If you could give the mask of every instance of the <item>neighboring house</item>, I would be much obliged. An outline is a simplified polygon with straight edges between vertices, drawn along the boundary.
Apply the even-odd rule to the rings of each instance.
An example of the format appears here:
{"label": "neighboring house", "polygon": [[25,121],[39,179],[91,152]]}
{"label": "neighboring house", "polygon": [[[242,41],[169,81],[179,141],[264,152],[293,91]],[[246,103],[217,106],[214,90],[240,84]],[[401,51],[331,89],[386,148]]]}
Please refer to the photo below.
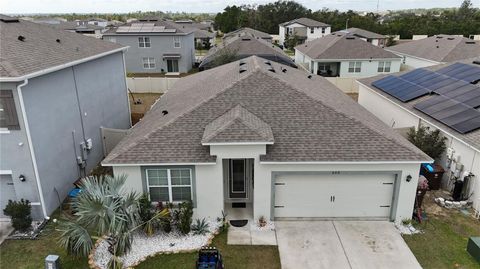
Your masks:
{"label": "neighboring house", "polygon": [[87,24],[103,27],[103,28],[107,27],[109,22],[107,20],[100,18],[91,18],[87,20]]}
{"label": "neighboring house", "polygon": [[181,27],[173,22],[154,19],[144,19],[131,22],[118,27],[111,28],[103,34],[103,39],[130,47],[125,54],[125,61],[127,72],[132,73],[187,73],[192,69],[195,59],[194,36],[193,29]]}
{"label": "neighboring house", "polygon": [[352,77],[356,78],[373,76],[384,73],[392,73],[400,71],[401,58],[393,53],[371,44],[362,40],[358,37],[343,33],[334,33],[307,43],[299,45],[295,48],[295,62],[311,72],[318,75],[329,77]]}
{"label": "neighboring house", "polygon": [[195,22],[195,21],[188,19],[184,20],[175,20],[175,23],[186,27],[198,29],[211,32],[214,32],[213,23],[210,21]]}
{"label": "neighboring house", "polygon": [[195,44],[198,45],[202,45],[202,47],[210,47],[214,45],[215,43],[215,33],[209,32],[208,31],[199,29],[195,29],[194,32],[194,36]]}
{"label": "neighboring house", "polygon": [[308,77],[304,71],[284,66],[274,62],[268,64],[261,58],[253,56],[248,58],[182,78],[166,93],[101,163],[105,166],[112,166],[115,175],[127,174],[127,187],[140,193],[147,193],[153,202],[168,202],[193,201],[195,218],[217,218],[224,212],[229,215],[232,206],[248,219],[333,218],[378,219],[400,221],[411,218],[416,192],[420,163],[429,162],[430,158],[322,77]]}
{"label": "neighboring house", "polygon": [[245,36],[260,39],[262,39],[271,43],[272,43],[272,37],[270,34],[254,29],[246,27],[244,27],[228,33],[224,33],[223,39],[226,40],[230,38],[243,37]]}
{"label": "neighboring house", "polygon": [[307,18],[300,18],[283,23],[279,25],[279,44],[285,47],[285,42],[288,36],[289,37],[297,36],[299,43],[300,44],[331,34],[331,29],[330,25]]}
{"label": "neighboring house", "polygon": [[105,30],[105,27],[89,24],[85,20],[84,22],[76,21],[61,21],[55,20],[44,22],[46,21],[39,21],[35,20],[32,22],[44,24],[60,30],[63,30],[71,32],[79,33],[87,36],[91,36],[97,38],[102,38],[102,34]]}
{"label": "neighboring house", "polygon": [[[472,174],[465,190],[472,195],[471,200],[475,205],[480,206],[480,86],[478,82],[480,78],[480,62],[473,64],[471,59],[464,62],[418,69],[385,77],[376,77],[360,80],[359,103],[388,125],[402,132],[411,127],[417,128],[422,125],[430,128],[430,130],[439,129],[442,135],[447,138],[446,145],[452,150],[447,150],[439,163],[448,171],[444,174],[443,185],[447,190],[451,190],[453,181],[455,175],[462,179],[470,172]],[[455,174],[451,172],[456,172],[457,168],[462,168]]]}
{"label": "neighboring house", "polygon": [[480,41],[477,41],[462,37],[450,35],[437,35],[385,48],[388,50],[402,57],[403,59],[403,64],[406,69],[411,69],[424,67],[466,59],[479,56],[480,54]]}
{"label": "neighboring house", "polygon": [[338,31],[338,32],[342,33],[346,33],[360,38],[361,39],[370,43],[373,45],[382,47],[386,46],[387,36],[379,34],[373,32],[358,28],[349,28],[344,30]]}
{"label": "neighboring house", "polygon": [[0,218],[4,217],[3,210],[8,200],[28,199],[31,203],[33,219],[41,219],[50,215],[73,187],[73,183],[97,166],[104,156],[101,127],[120,129],[129,129],[130,119],[123,56],[126,47],[39,24],[0,15],[0,40],[2,52],[0,58],[0,190]]}
{"label": "neighboring house", "polygon": [[261,57],[266,60],[273,61],[296,68],[294,61],[277,46],[265,40],[247,36],[242,36],[238,37],[232,37],[224,40],[223,43],[211,48],[209,52],[202,60],[199,66],[200,70],[208,69],[218,65],[216,60],[225,61],[222,57],[229,59],[229,62],[249,57],[255,55]]}

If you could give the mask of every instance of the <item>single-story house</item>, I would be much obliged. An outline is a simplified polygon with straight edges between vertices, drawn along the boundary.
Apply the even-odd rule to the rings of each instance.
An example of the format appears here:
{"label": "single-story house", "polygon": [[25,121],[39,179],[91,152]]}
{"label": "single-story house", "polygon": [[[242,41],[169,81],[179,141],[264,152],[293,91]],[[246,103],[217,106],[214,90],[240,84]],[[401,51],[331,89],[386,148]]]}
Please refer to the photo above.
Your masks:
{"label": "single-story house", "polygon": [[350,34],[370,43],[373,45],[383,47],[386,45],[387,36],[376,33],[366,30],[360,28],[356,28],[352,27],[344,30],[338,31],[340,32]]}
{"label": "single-story house", "polygon": [[223,40],[222,44],[212,47],[207,55],[202,60],[199,66],[200,70],[208,69],[219,64],[216,61],[217,59],[228,58],[232,61],[256,55],[270,61],[274,61],[286,65],[293,67],[297,67],[292,58],[287,55],[284,51],[277,46],[263,39],[246,36],[241,36],[239,37],[233,37]]}
{"label": "single-story house", "polygon": [[180,79],[152,108],[102,162],[103,166],[111,166],[115,175],[127,174],[127,188],[142,193],[147,193],[153,202],[168,202],[193,201],[195,218],[217,218],[223,210],[228,214],[231,208],[242,208],[249,218],[257,220],[262,216],[268,219],[338,218],[402,221],[411,218],[416,192],[420,163],[432,161],[429,157],[322,77],[311,76],[300,70],[253,56]]}
{"label": "single-story house", "polygon": [[285,41],[290,37],[296,36],[298,40],[299,44],[319,38],[331,34],[331,26],[325,23],[321,22],[308,18],[299,18],[290,21],[279,24],[279,44],[285,47]]}
{"label": "single-story house", "polygon": [[480,55],[480,41],[472,40],[464,37],[452,35],[435,35],[433,36],[385,48],[390,51],[402,57],[403,58],[402,62],[405,69],[412,69],[431,66],[451,62],[477,57]]}
{"label": "single-story house", "polygon": [[443,187],[450,191],[456,178],[463,179],[467,175],[469,182],[465,181],[465,196],[470,198],[476,206],[480,206],[480,83],[480,63],[478,58],[476,63],[472,60],[417,69],[385,77],[380,76],[359,80],[359,104],[378,117],[380,120],[403,133],[409,128],[414,127],[425,126],[432,130],[439,129],[443,136],[447,138],[446,144],[448,148],[438,163],[446,170],[443,177]]}
{"label": "single-story house", "polygon": [[337,32],[295,47],[295,62],[311,72],[311,73],[323,76],[330,77],[356,78],[374,76],[379,74],[392,73],[400,71],[401,57],[372,44],[364,41],[360,38],[350,34]]}
{"label": "single-story house", "polygon": [[244,27],[228,33],[224,33],[223,39],[225,40],[230,38],[243,37],[245,37],[243,36],[255,38],[262,39],[271,43],[272,43],[272,37],[270,34],[254,29],[248,27]]}

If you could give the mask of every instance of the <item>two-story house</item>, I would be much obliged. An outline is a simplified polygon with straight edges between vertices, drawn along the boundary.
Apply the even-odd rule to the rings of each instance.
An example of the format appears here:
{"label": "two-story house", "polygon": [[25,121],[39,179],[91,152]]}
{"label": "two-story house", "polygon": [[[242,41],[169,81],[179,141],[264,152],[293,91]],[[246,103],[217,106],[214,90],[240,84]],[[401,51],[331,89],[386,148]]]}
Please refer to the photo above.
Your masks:
{"label": "two-story house", "polygon": [[123,56],[127,47],[40,24],[0,15],[0,42],[1,46],[0,63],[0,218],[4,218],[3,210],[9,200],[27,199],[31,202],[33,219],[47,218],[59,205],[74,186],[74,182],[88,174],[104,158],[103,141],[101,127],[120,129],[127,129],[131,126]]}
{"label": "two-story house", "polygon": [[105,32],[103,36],[104,40],[106,40],[130,47],[125,54],[126,71],[130,73],[185,73],[191,70],[195,62],[194,29],[189,27],[177,24],[171,21],[150,18],[131,22],[118,27],[115,27]]}
{"label": "two-story house", "polygon": [[365,41],[358,37],[349,34],[337,32],[301,45],[295,46],[295,62],[312,73],[327,77],[341,77],[356,78],[373,76],[381,74],[397,72],[400,70],[401,58],[393,53]]}
{"label": "two-story house", "polygon": [[386,46],[387,36],[383,35],[373,32],[359,28],[355,28],[354,27],[343,30],[337,32],[344,33],[346,33],[355,36],[359,37],[359,38],[372,44],[378,46],[382,47]]}
{"label": "two-story house", "polygon": [[285,41],[290,37],[296,36],[300,44],[318,38],[322,37],[331,33],[331,26],[322,22],[316,21],[312,19],[306,18],[299,18],[283,23],[279,25],[279,44],[283,46],[285,45]]}

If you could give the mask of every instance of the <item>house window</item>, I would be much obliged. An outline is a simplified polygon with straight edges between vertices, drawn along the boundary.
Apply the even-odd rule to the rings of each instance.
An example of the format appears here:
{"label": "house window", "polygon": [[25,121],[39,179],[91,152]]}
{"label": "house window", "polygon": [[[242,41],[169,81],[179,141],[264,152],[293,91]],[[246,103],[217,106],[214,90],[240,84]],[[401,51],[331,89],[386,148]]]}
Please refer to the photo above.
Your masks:
{"label": "house window", "polygon": [[348,71],[350,73],[360,73],[361,71],[361,66],[362,62],[358,61],[354,62],[349,62],[349,66]]}
{"label": "house window", "polygon": [[378,64],[378,72],[390,72],[391,67],[391,63],[390,61],[384,62],[386,61],[380,61]]}
{"label": "house window", "polygon": [[151,47],[150,38],[148,37],[138,37],[139,45],[140,48],[146,48]]}
{"label": "house window", "polygon": [[326,30],[326,28],[322,27],[322,34],[324,34]]}
{"label": "house window", "polygon": [[314,28],[312,26],[310,29],[310,33],[313,34],[314,34]]}
{"label": "house window", "polygon": [[156,65],[155,67],[155,59],[152,57],[146,57],[144,58],[143,59],[143,68],[146,69],[155,69]]}
{"label": "house window", "polygon": [[179,72],[178,61],[178,60],[169,59],[168,61],[167,59],[167,72]]}
{"label": "house window", "polygon": [[13,94],[12,90],[0,90],[0,129],[15,130],[19,130],[20,128],[14,101]]}
{"label": "house window", "polygon": [[328,72],[326,71],[330,69],[330,64],[324,63],[318,63],[318,71],[323,72]]}
{"label": "house window", "polygon": [[176,36],[173,37],[174,43],[174,48],[180,48],[181,46],[180,37]]}
{"label": "house window", "polygon": [[175,168],[173,169],[147,169],[146,172],[147,186],[149,194],[150,200],[154,202],[175,202],[192,201],[192,173],[190,168]]}

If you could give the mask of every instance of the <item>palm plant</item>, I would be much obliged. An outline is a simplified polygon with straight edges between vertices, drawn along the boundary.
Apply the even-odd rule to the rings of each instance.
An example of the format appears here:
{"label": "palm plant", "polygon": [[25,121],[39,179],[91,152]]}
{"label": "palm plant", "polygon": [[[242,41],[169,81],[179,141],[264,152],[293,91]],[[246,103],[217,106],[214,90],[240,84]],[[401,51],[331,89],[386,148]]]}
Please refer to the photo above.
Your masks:
{"label": "palm plant", "polygon": [[[88,256],[92,249],[94,244],[94,240],[105,237],[109,246],[108,249],[112,256],[108,266],[110,268],[121,268],[122,266],[118,257],[123,255],[131,249],[132,239],[132,233],[144,224],[140,222],[138,196],[135,192],[126,192],[123,188],[127,176],[117,176],[87,177],[80,182],[82,191],[77,198],[72,201],[72,206],[76,212],[73,218],[61,223],[60,230],[61,230],[60,243],[67,251],[70,254],[77,256]],[[165,214],[165,212],[160,212],[152,216],[152,219],[161,219]]]}

